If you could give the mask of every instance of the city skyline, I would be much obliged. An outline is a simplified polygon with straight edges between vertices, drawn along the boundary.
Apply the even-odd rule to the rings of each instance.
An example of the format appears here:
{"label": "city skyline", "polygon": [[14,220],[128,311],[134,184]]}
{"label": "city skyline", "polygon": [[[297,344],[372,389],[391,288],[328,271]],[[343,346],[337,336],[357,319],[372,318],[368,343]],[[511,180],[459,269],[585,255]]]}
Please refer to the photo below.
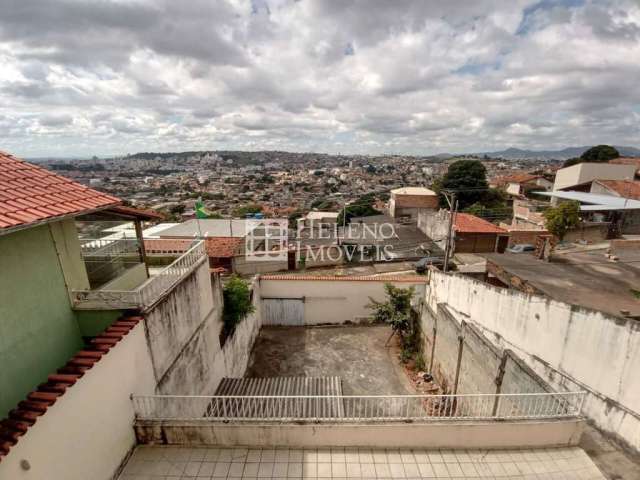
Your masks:
{"label": "city skyline", "polygon": [[0,76],[0,148],[25,157],[115,155],[145,151],[222,150],[274,150],[353,154],[402,154],[475,153],[513,147],[537,150],[550,150],[601,143],[636,146],[640,122],[640,94],[634,82],[640,75],[640,5],[631,1],[478,1],[444,5],[439,2],[299,2],[295,1],[221,2],[102,2],[98,4],[71,2],[6,2],[0,22],[0,58],[5,66]]}

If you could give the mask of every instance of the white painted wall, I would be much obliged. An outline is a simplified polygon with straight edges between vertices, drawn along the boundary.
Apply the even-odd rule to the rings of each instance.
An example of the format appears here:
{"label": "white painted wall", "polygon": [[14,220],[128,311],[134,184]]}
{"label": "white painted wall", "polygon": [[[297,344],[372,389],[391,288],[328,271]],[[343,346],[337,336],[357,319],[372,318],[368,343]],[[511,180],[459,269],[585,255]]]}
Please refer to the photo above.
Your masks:
{"label": "white painted wall", "polygon": [[436,422],[357,424],[350,423],[330,424],[225,424],[221,422],[196,422],[164,421],[161,426],[156,422],[139,422],[138,428],[144,431],[145,438],[158,444],[244,446],[259,446],[264,447],[285,446],[297,448],[335,446],[389,448],[450,448],[454,449],[477,448],[484,449],[507,448],[527,448],[577,445],[582,432],[584,421],[579,419],[569,419],[564,421],[557,420],[549,421],[457,422],[446,421]]}
{"label": "white painted wall", "polygon": [[416,298],[421,298],[424,293],[425,278],[410,282],[391,281],[383,276],[374,281],[368,280],[336,280],[331,277],[324,280],[320,277],[310,280],[296,280],[294,276],[291,280],[276,279],[278,280],[260,279],[261,294],[263,298],[304,298],[304,319],[306,325],[329,324],[339,324],[347,322],[359,322],[371,316],[372,311],[366,307],[371,302],[370,297],[378,301],[385,301],[384,284],[388,282],[398,287],[405,288],[414,286],[416,290]]}
{"label": "white painted wall", "polygon": [[[0,480],[110,480],[135,443],[135,435],[132,427],[134,416],[129,394],[154,394],[155,383],[150,357],[146,342],[143,323],[139,323],[87,373],[48,409],[0,462]],[[31,467],[27,472],[19,464],[23,459],[28,461]]]}
{"label": "white painted wall", "polygon": [[613,317],[598,311],[573,306],[544,297],[525,294],[517,291],[499,288],[458,275],[448,275],[433,270],[425,299],[434,310],[438,303],[445,303],[479,327],[488,338],[501,348],[510,348],[534,370],[558,390],[586,389],[589,393],[584,412],[599,427],[640,452],[640,376],[637,369],[640,364],[640,325],[636,320]]}
{"label": "white painted wall", "polygon": [[582,163],[557,170],[553,189],[554,191],[590,182],[597,179],[606,180],[633,180],[635,175],[636,165],[622,165],[603,163]]}

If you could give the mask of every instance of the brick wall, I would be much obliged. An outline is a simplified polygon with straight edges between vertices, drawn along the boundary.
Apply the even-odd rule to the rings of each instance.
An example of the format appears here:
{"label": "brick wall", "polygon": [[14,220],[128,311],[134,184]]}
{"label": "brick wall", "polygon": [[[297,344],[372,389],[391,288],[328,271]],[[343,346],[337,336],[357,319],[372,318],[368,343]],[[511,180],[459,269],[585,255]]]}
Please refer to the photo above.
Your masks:
{"label": "brick wall", "polygon": [[435,195],[394,195],[396,208],[429,208],[438,209],[438,197]]}

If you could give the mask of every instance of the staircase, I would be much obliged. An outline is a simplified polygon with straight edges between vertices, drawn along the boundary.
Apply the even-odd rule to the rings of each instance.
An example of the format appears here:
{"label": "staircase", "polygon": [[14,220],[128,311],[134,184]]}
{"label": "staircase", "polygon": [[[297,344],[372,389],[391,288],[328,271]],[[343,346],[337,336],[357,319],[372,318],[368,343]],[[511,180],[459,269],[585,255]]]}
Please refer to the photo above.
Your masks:
{"label": "staircase", "polygon": [[272,378],[224,378],[216,390],[216,398],[212,400],[207,409],[206,416],[212,418],[231,418],[241,420],[283,420],[293,418],[333,418],[345,416],[342,400],[342,386],[340,377],[274,377]]}

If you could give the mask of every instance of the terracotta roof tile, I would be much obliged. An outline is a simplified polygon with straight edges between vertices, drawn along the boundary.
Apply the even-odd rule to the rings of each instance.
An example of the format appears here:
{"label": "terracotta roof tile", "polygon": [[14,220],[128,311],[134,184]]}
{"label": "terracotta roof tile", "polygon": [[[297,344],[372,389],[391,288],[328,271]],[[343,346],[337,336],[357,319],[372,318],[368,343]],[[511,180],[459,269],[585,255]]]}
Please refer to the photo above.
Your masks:
{"label": "terracotta roof tile", "polygon": [[110,206],[114,206],[122,203],[120,199],[97,191],[35,165],[26,162],[6,153],[0,152],[0,230],[9,229],[51,219],[61,215],[70,214],[80,214]]}
{"label": "terracotta roof tile", "polygon": [[510,175],[500,176],[492,179],[490,183],[496,185],[505,185],[509,183],[525,183],[530,182],[537,179],[541,177],[540,175],[534,175],[529,173],[523,172],[519,172]]}
{"label": "terracotta roof tile", "polygon": [[205,239],[205,248],[208,256],[216,258],[229,258],[235,256],[238,252],[238,248],[243,241],[243,238],[235,237],[210,237]]}
{"label": "terracotta roof tile", "polygon": [[597,182],[603,185],[612,191],[618,193],[621,197],[636,200],[640,200],[640,181],[618,180],[597,180]]}
{"label": "terracotta roof tile", "polygon": [[37,422],[38,418],[46,413],[49,407],[70,388],[110,349],[118,343],[143,318],[135,315],[129,315],[116,321],[101,334],[94,338],[87,349],[80,351],[55,373],[48,376],[47,382],[39,385],[36,390],[28,394],[25,400],[18,403],[17,407],[9,412],[9,417],[0,421],[0,460],[10,452],[11,447],[19,441],[20,437],[28,433],[29,427]]}
{"label": "terracotta roof tile", "polygon": [[465,213],[457,213],[455,215],[454,228],[456,232],[463,233],[505,233],[507,231],[485,220],[473,215]]}

